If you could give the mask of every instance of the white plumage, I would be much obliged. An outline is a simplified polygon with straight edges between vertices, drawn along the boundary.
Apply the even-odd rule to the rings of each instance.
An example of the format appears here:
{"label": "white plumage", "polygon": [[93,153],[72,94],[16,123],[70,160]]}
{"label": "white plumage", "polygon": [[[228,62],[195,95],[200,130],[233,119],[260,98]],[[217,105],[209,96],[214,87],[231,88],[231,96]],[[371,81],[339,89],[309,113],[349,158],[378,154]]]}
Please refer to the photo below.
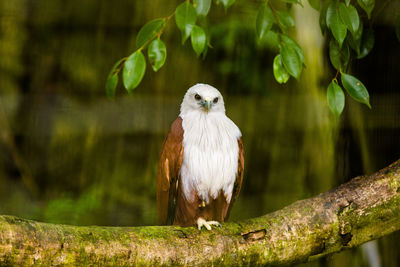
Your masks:
{"label": "white plumage", "polygon": [[[182,127],[184,131],[183,140],[184,151],[181,169],[181,174],[184,196],[189,201],[193,201],[193,191],[197,192],[200,198],[208,204],[210,195],[214,200],[222,189],[229,204],[232,196],[232,191],[238,168],[238,157],[239,153],[238,140],[241,136],[240,130],[225,114],[224,102],[221,93],[215,88],[206,84],[196,84],[189,89],[185,95],[181,108],[180,116],[182,119]],[[218,98],[217,102],[212,104],[212,108],[207,112],[203,109],[199,107],[199,102],[195,98],[196,94],[209,101]]]}

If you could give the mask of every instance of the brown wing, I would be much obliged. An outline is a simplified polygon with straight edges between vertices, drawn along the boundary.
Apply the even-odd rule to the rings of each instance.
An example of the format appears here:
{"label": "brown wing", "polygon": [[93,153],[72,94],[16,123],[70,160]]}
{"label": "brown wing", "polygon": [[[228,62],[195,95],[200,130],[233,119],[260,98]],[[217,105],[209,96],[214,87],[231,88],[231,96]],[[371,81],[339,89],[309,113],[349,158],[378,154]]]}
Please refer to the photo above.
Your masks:
{"label": "brown wing", "polygon": [[182,146],[183,137],[182,118],[178,117],[173,123],[163,145],[158,167],[157,184],[157,202],[159,218],[159,224],[161,225],[172,224],[174,219],[177,193],[177,188],[180,175],[180,171],[183,155],[183,144]]}
{"label": "brown wing", "polygon": [[243,145],[242,138],[239,138],[238,141],[239,150],[238,165],[238,170],[236,175],[236,179],[234,185],[232,193],[231,201],[230,202],[227,213],[225,217],[225,221],[229,218],[230,212],[236,199],[237,198],[241,188],[243,180],[244,166],[244,150]]}

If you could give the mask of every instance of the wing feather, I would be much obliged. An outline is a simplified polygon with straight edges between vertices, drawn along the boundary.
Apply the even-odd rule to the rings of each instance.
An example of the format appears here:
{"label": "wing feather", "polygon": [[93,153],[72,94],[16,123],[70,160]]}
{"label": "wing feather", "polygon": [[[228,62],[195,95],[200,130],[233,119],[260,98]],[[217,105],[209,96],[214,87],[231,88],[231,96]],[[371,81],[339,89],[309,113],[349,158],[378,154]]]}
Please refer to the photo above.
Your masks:
{"label": "wing feather", "polygon": [[227,213],[225,217],[225,221],[229,218],[230,212],[232,208],[234,203],[238,196],[242,186],[244,169],[244,149],[243,145],[242,138],[239,138],[238,141],[239,152],[238,161],[238,170],[236,175],[236,179],[234,185],[232,193],[231,201],[230,201]]}
{"label": "wing feather", "polygon": [[159,224],[161,225],[172,224],[174,219],[177,194],[178,190],[177,186],[180,178],[180,172],[183,156],[183,144],[182,146],[183,137],[182,118],[178,117],[172,124],[168,134],[164,142],[159,161],[157,179],[157,203],[159,218]]}

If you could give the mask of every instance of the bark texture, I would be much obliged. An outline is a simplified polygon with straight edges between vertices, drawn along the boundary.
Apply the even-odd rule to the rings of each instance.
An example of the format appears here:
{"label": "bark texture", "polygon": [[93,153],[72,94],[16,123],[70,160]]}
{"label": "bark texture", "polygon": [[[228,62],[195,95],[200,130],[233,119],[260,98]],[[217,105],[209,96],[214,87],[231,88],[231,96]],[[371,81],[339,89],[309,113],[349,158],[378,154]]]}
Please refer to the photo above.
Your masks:
{"label": "bark texture", "polygon": [[16,265],[21,266],[37,265],[52,266],[60,265],[65,266],[96,265],[105,266],[156,265],[244,265],[287,264],[305,262],[332,253],[357,246],[365,242],[384,236],[400,229],[400,160],[373,175],[357,177],[333,190],[309,199],[298,201],[278,211],[260,217],[239,222],[224,223],[223,227],[210,231],[199,231],[193,227],[184,228],[173,226],[121,227],[106,227],[92,226],[88,227],[48,224],[18,218],[11,216],[0,216],[0,266]]}

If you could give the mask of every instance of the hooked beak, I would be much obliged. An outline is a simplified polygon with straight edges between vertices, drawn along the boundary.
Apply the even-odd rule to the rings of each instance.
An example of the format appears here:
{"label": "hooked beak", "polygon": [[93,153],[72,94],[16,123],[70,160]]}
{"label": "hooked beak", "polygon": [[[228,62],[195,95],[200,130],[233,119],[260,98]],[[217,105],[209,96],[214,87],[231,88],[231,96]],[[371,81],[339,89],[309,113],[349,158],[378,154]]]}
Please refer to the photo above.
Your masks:
{"label": "hooked beak", "polygon": [[203,102],[200,104],[205,108],[206,112],[207,113],[208,113],[212,104],[212,102],[211,98],[205,98]]}

